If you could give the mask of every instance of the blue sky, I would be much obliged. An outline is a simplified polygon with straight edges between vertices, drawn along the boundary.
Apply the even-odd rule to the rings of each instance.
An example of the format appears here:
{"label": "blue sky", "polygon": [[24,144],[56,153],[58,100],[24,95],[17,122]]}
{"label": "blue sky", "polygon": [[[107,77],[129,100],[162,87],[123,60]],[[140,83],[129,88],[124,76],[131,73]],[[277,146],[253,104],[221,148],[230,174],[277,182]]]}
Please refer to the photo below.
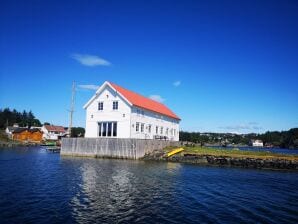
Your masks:
{"label": "blue sky", "polygon": [[93,87],[102,84],[106,79],[147,96],[152,96],[162,101],[182,118],[181,129],[191,131],[232,132],[244,133],[253,132],[264,132],[268,130],[285,130],[298,126],[298,1],[254,1],[185,1],[82,1],[19,1],[8,0],[0,2],[0,108],[6,107],[30,110],[43,122],[48,122],[67,126],[69,120],[68,109],[70,105],[72,80],[78,84],[74,120],[74,126],[85,126],[85,112],[82,107],[94,93]]}

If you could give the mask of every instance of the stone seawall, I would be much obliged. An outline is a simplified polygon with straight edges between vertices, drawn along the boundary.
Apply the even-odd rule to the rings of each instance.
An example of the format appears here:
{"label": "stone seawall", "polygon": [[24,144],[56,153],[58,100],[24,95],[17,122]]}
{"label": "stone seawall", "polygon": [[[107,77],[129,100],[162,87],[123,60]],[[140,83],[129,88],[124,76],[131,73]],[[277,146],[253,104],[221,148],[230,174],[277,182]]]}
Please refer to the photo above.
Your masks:
{"label": "stone seawall", "polygon": [[144,157],[144,155],[149,153],[155,150],[160,150],[168,146],[179,146],[180,142],[157,140],[130,139],[109,138],[63,138],[62,141],[60,155],[80,156],[101,157],[114,158],[137,159]]}
{"label": "stone seawall", "polygon": [[166,157],[164,152],[156,151],[147,155],[142,159],[151,161],[155,160],[156,161],[162,161],[179,162],[184,163],[195,164],[207,166],[212,166],[233,167],[252,168],[261,169],[284,170],[294,170],[298,171],[298,163],[296,160],[292,160],[275,158],[241,158],[229,156],[200,155],[190,154],[178,154],[171,157]]}

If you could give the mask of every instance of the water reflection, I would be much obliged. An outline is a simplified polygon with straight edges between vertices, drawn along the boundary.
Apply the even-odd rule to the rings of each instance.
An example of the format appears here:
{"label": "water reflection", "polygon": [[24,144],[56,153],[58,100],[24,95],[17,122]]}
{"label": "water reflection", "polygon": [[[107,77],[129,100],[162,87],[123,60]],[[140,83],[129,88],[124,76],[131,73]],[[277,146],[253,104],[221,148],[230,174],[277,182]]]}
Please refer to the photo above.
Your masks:
{"label": "water reflection", "polygon": [[168,162],[167,164],[166,162],[166,167],[168,172],[170,172],[174,173],[178,172],[181,167],[181,164],[179,163]]}
{"label": "water reflection", "polygon": [[[157,202],[170,192],[174,185],[167,179],[166,183],[160,178],[164,172],[174,174],[177,169],[182,165],[171,163],[165,164],[164,170],[160,170],[160,164],[153,164],[149,165],[141,161],[120,160],[86,159],[82,159],[77,162],[79,172],[80,170],[81,181],[78,185],[77,191],[71,201],[71,206],[73,209],[73,216],[76,221],[80,223],[95,220],[121,220],[125,221],[137,218],[140,221],[148,216],[142,216],[142,210]],[[76,158],[63,158],[64,161],[69,160],[76,160]],[[140,217],[134,216],[135,212],[140,213]]]}
{"label": "water reflection", "polygon": [[[274,191],[277,185],[282,186],[277,191],[275,197],[285,205],[288,199],[281,194],[281,189],[288,188],[288,197],[298,197],[293,188],[293,183],[284,186],[282,179],[288,177],[280,175],[278,181],[273,173],[261,171],[217,168],[205,168],[175,163],[144,162],[140,161],[73,158],[68,158],[63,161],[73,161],[80,174],[80,181],[76,181],[77,189],[70,203],[74,220],[79,223],[105,222],[110,223],[119,222],[130,223],[134,222],[143,223],[169,222],[176,223],[210,222],[215,223],[222,223],[224,219],[233,222],[245,222],[255,220],[259,222],[265,222],[275,220],[265,214],[275,215],[270,208],[277,202],[269,195],[264,194],[264,188]],[[296,219],[287,213],[279,217],[279,221]],[[290,213],[295,211],[295,203],[287,203],[287,211]]]}
{"label": "water reflection", "polygon": [[298,217],[298,196],[297,192],[298,176],[297,172],[288,172],[252,170],[226,168],[204,167],[174,163],[152,162],[66,157],[62,157],[58,154],[47,153],[36,148],[0,150],[0,223],[134,223],[237,223],[241,222],[250,223],[297,223]]}

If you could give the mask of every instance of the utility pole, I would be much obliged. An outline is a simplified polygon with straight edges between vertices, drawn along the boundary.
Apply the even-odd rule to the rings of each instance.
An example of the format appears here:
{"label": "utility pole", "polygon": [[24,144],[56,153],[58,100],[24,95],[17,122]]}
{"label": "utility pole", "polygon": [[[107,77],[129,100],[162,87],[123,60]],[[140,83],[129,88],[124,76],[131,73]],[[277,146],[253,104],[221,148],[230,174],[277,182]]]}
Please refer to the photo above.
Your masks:
{"label": "utility pole", "polygon": [[75,102],[75,81],[73,81],[72,88],[71,104],[69,112],[70,112],[70,119],[68,131],[68,137],[71,137],[71,132],[73,121],[74,104]]}

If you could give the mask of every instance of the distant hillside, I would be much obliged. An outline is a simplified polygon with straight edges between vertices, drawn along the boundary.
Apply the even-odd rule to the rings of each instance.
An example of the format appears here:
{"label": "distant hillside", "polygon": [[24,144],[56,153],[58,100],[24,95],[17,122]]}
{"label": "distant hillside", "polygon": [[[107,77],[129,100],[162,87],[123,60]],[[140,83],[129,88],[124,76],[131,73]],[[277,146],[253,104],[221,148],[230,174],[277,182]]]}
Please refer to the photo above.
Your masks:
{"label": "distant hillside", "polygon": [[6,108],[4,109],[0,109],[0,129],[4,129],[8,126],[11,126],[16,123],[21,127],[30,126],[28,127],[35,126],[41,126],[41,122],[36,118],[35,117],[31,110],[28,113],[25,109],[23,112],[20,112],[14,109],[12,110],[8,109],[10,108]]}
{"label": "distant hillside", "polygon": [[298,148],[298,128],[294,128],[287,131],[283,131],[279,132],[277,131],[269,132],[269,131],[263,134],[257,134],[253,133],[249,134],[243,134],[221,133],[206,133],[192,132],[188,132],[180,131],[180,141],[188,141],[196,143],[207,144],[221,144],[223,143],[241,145],[248,145],[251,139],[259,139],[263,141],[265,145],[270,146],[285,148]]}

